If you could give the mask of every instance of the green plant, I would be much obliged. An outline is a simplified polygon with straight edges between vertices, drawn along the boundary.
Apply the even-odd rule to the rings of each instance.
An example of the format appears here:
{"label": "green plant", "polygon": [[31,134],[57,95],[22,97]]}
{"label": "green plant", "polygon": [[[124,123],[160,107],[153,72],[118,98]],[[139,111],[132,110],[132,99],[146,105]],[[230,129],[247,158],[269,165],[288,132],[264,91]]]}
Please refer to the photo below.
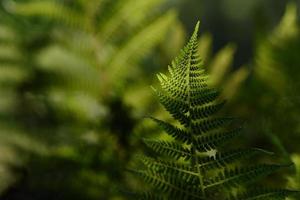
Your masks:
{"label": "green plant", "polygon": [[289,153],[299,153],[298,142],[300,138],[299,117],[300,112],[299,95],[300,88],[299,83],[299,66],[300,60],[298,54],[300,45],[300,36],[299,25],[297,15],[297,6],[293,3],[289,3],[286,8],[285,13],[278,24],[272,31],[268,28],[261,28],[257,33],[254,55],[252,62],[248,64],[251,70],[248,77],[242,82],[239,85],[241,89],[237,90],[235,96],[227,107],[230,112],[241,116],[247,120],[248,127],[246,132],[252,136],[247,140],[250,145],[255,144],[260,140],[260,144],[283,156],[280,157],[287,162],[291,162]]}
{"label": "green plant", "polygon": [[[255,165],[247,163],[244,159],[262,154],[271,154],[259,148],[237,149],[226,148],[223,144],[233,139],[241,133],[241,128],[237,119],[229,117],[222,117],[217,114],[219,110],[223,107],[224,101],[219,98],[219,92],[210,86],[210,80],[202,65],[201,59],[197,54],[197,35],[199,24],[198,23],[192,36],[188,43],[183,49],[180,55],[174,60],[169,68],[170,75],[158,74],[158,78],[162,88],[154,90],[157,95],[160,102],[164,107],[172,116],[175,121],[174,125],[170,123],[151,117],[171,138],[168,140],[159,140],[145,139],[144,141],[147,146],[155,152],[164,156],[154,157],[141,156],[139,159],[143,165],[142,169],[131,171],[141,177],[144,181],[150,185],[152,189],[138,194],[139,198],[144,199],[207,199],[211,200],[230,199],[246,200],[255,199],[283,199],[294,191],[282,189],[265,189],[265,186],[258,188],[254,182],[288,165],[268,164],[259,164]],[[233,143],[233,147],[238,146]]]}
{"label": "green plant", "polygon": [[[176,21],[176,12],[165,5],[166,0],[145,0],[141,1],[131,0],[91,0],[87,1],[77,0],[47,0],[43,1],[29,0],[0,0],[0,91],[1,95],[0,106],[1,115],[0,122],[0,147],[7,156],[1,156],[0,167],[6,175],[0,176],[1,199],[19,199],[17,195],[30,199],[56,199],[55,195],[65,199],[88,199],[121,198],[119,193],[113,189],[116,183],[121,184],[123,175],[120,167],[130,160],[129,156],[131,131],[135,125],[135,120],[130,108],[123,99],[123,89],[131,85],[138,85],[136,76],[145,82],[145,73],[155,69],[143,67],[146,59],[151,59],[154,50],[164,39],[172,23]],[[53,166],[50,175],[48,166]],[[39,145],[32,145],[33,141]]]}
{"label": "green plant", "polygon": [[[295,189],[300,187],[300,156],[299,154],[295,154],[291,156],[292,161],[294,162],[295,168],[295,174],[292,174],[294,175],[288,177],[288,184],[287,182],[288,187],[292,188],[296,188]],[[287,198],[290,200],[290,199],[292,200],[296,200],[300,198],[300,194],[296,195],[294,196],[296,197]]]}
{"label": "green plant", "polygon": [[222,96],[227,99],[232,99],[236,94],[243,81],[247,78],[249,73],[249,69],[245,66],[241,66],[237,69],[234,70],[233,66],[234,57],[236,50],[236,46],[233,44],[228,44],[217,52],[212,57],[211,53],[212,45],[213,40],[210,34],[207,33],[202,35],[199,39],[198,48],[198,52],[202,59],[205,66],[206,66],[207,70],[210,75],[210,80],[213,86],[223,86]]}
{"label": "green plant", "polygon": [[[253,86],[248,90],[252,90],[249,94],[245,94],[246,101],[250,95],[256,97],[258,103],[253,111],[257,112],[252,114],[260,117],[266,121],[268,125],[267,129],[265,133],[271,140],[275,140],[275,144],[283,154],[287,156],[288,152],[299,153],[298,143],[293,143],[300,140],[300,122],[299,118],[300,112],[300,105],[299,100],[300,92],[299,76],[300,70],[299,66],[300,60],[298,54],[300,47],[300,39],[299,12],[296,3],[289,3],[286,8],[285,12],[280,22],[270,34],[264,34],[264,36],[258,40],[255,55],[255,66],[253,67],[254,77],[250,86]],[[276,140],[282,141],[280,145],[276,144]],[[283,118],[282,115],[289,116]],[[283,130],[287,134],[282,134]],[[255,90],[256,88],[260,88],[260,90]],[[276,106],[276,110],[272,109]]]}

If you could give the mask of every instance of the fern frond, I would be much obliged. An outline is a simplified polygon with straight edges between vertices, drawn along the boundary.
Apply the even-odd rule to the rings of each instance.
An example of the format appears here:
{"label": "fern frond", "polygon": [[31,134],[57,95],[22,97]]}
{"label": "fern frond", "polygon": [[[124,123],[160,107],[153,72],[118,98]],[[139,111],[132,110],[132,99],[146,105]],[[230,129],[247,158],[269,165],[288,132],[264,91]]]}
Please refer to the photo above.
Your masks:
{"label": "fern frond", "polygon": [[197,136],[199,137],[195,137],[194,141],[194,146],[197,150],[202,151],[208,151],[214,149],[218,146],[232,139],[241,134],[243,128],[239,127],[229,131],[218,131],[213,133]]}
{"label": "fern frond", "polygon": [[84,19],[81,14],[68,7],[56,1],[50,0],[46,0],[44,1],[31,1],[24,3],[16,3],[10,7],[14,8],[13,9],[13,12],[26,16],[38,16],[43,17],[46,19],[53,19],[59,22],[65,23],[67,25],[75,27],[86,28],[85,25]]}
{"label": "fern frond", "polygon": [[153,150],[158,153],[161,154],[168,156],[169,156],[172,158],[177,159],[181,158],[190,159],[192,155],[190,150],[184,147],[176,142],[172,142],[156,140],[144,139],[144,143]]}
{"label": "fern frond", "polygon": [[160,195],[156,194],[152,192],[144,192],[140,194],[136,194],[135,197],[135,199],[144,200],[165,200],[163,199],[165,198]]}
{"label": "fern frond", "polygon": [[154,118],[151,117],[151,119],[157,123],[167,134],[171,136],[176,140],[187,143],[187,144],[191,144],[192,142],[192,136],[186,131],[176,127],[168,123],[158,119]]}
{"label": "fern frond", "polygon": [[286,197],[294,195],[299,193],[299,191],[288,190],[284,189],[254,189],[256,190],[249,191],[249,192],[236,195],[236,196],[229,199],[227,200],[285,200]]}
{"label": "fern frond", "polygon": [[248,149],[243,149],[233,150],[226,152],[217,152],[215,156],[207,156],[198,160],[200,167],[203,171],[206,171],[214,169],[221,169],[225,167],[229,164],[236,162],[240,162],[243,159],[255,156],[261,154],[265,154],[272,155],[272,153],[258,148],[252,148]]}
{"label": "fern frond", "polygon": [[188,103],[179,99],[177,99],[166,94],[165,94],[161,91],[154,89],[154,90],[158,97],[160,102],[166,109],[168,111],[172,114],[180,114],[180,113],[184,114],[188,112],[189,108],[189,107]]}
{"label": "fern frond", "polygon": [[237,167],[233,169],[225,169],[224,172],[220,172],[216,177],[212,178],[209,179],[205,181],[205,189],[209,189],[222,186],[229,187],[234,187],[243,184],[245,184],[256,181],[258,179],[268,175],[280,169],[281,168],[286,167],[286,165],[264,164],[259,164],[261,165],[250,166],[252,167],[240,168]]}
{"label": "fern frond", "polygon": [[219,118],[205,119],[201,119],[201,121],[197,122],[192,121],[191,126],[192,131],[197,135],[201,135],[204,133],[220,128],[225,126],[228,125],[234,121],[234,118],[228,117],[221,117]]}
{"label": "fern frond", "polygon": [[[139,171],[141,177],[153,187],[163,192],[164,199],[192,199],[215,200],[225,199],[228,193],[236,193],[241,191],[242,186],[256,181],[278,170],[287,165],[267,164],[260,164],[249,166],[243,162],[245,159],[262,154],[273,154],[264,150],[258,148],[223,150],[222,144],[236,137],[240,134],[242,129],[235,118],[218,116],[216,115],[223,107],[225,102],[219,99],[219,91],[210,87],[209,77],[206,73],[202,65],[202,61],[197,54],[197,35],[199,23],[198,23],[190,40],[168,68],[169,75],[161,73],[157,75],[162,89],[153,89],[162,105],[173,117],[176,121],[180,123],[180,128],[174,125],[155,118],[150,117],[174,140],[169,141],[157,140],[145,140],[146,145],[159,154],[163,154],[165,156],[157,159],[146,157],[140,158],[146,169],[143,171]],[[236,199],[269,199],[273,197],[279,199],[289,193],[284,190],[276,191],[252,193],[251,196],[241,197]]]}
{"label": "fern frond", "polygon": [[[157,6],[162,4],[162,0],[137,1],[133,0],[119,0],[109,9],[111,10],[105,18],[107,20],[102,20],[101,26],[99,26],[98,31],[101,37],[106,37],[111,38],[123,27],[121,26],[125,24],[128,26],[135,27],[140,24],[142,24],[145,19],[145,18],[149,17],[149,13],[147,11],[152,9]],[[131,13],[135,13],[134,17]]]}
{"label": "fern frond", "polygon": [[149,184],[154,188],[158,190],[168,194],[169,197],[172,197],[176,199],[203,199],[199,194],[199,190],[200,189],[195,186],[191,185],[186,182],[182,181],[175,176],[168,176],[163,174],[159,174],[153,173],[150,171],[144,171],[138,170],[140,171],[134,171],[132,172],[143,178],[143,180]]}
{"label": "fern frond", "polygon": [[[214,101],[220,96],[220,92],[215,90],[206,90],[208,91],[202,92],[199,94],[194,94],[194,95],[191,99],[191,105],[195,107],[196,106],[203,106],[203,105]],[[199,81],[198,79],[197,81]]]}
{"label": "fern frond", "polygon": [[184,163],[180,163],[172,161],[166,161],[159,159],[154,159],[149,157],[143,156],[144,157],[140,157],[141,162],[150,170],[156,172],[164,174],[174,175],[180,177],[184,181],[190,184],[194,184],[198,183],[198,178],[199,174],[196,171],[196,169],[194,169],[190,166]]}
{"label": "fern frond", "polygon": [[186,101],[187,99],[187,93],[188,95],[187,87],[184,83],[184,85],[182,84],[186,81],[184,79],[179,82],[172,79],[168,79],[164,74],[161,73],[157,75],[158,79],[160,82],[162,89],[166,92],[171,96],[174,98],[177,98],[183,101]]}
{"label": "fern frond", "polygon": [[[166,33],[169,27],[175,19],[175,14],[172,10],[160,17],[155,20],[146,27],[129,39],[125,44],[118,48],[116,52],[112,55],[110,60],[109,60],[107,65],[109,65],[111,69],[110,73],[114,76],[121,76],[122,74],[120,70],[126,63],[129,67],[128,62],[132,63],[136,62],[137,58],[148,53],[150,49],[151,49],[159,43]],[[130,70],[129,68],[125,70]]]}
{"label": "fern frond", "polygon": [[206,105],[201,107],[192,108],[190,112],[190,116],[192,120],[194,120],[202,118],[206,118],[215,114],[221,109],[222,109],[225,103],[225,101],[223,101],[223,102],[215,104],[210,105]]}

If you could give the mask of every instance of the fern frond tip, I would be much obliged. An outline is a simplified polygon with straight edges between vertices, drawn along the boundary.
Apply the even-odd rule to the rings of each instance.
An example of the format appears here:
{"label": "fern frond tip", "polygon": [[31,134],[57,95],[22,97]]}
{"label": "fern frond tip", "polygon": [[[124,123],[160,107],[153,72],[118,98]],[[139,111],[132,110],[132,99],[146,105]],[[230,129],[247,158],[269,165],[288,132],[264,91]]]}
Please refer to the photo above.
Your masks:
{"label": "fern frond tip", "polygon": [[198,20],[195,27],[194,32],[193,36],[194,35],[197,35],[199,30],[200,25],[200,21]]}

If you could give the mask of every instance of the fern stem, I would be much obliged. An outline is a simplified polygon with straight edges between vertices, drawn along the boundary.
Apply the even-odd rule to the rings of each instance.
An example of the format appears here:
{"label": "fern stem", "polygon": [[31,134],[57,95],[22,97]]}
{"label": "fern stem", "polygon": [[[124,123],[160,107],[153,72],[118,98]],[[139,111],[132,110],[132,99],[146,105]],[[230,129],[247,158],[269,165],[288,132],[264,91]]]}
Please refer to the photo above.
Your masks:
{"label": "fern stem", "polygon": [[198,158],[196,154],[196,150],[195,152],[195,156],[197,171],[199,175],[198,174],[199,178],[200,186],[202,194],[204,198],[206,197],[204,184],[203,181],[202,172],[200,167]]}
{"label": "fern stem", "polygon": [[[194,167],[196,166],[199,179],[200,187],[202,195],[204,198],[206,197],[202,174],[199,164],[199,162],[198,158],[196,154],[196,149],[193,147],[196,146],[194,143],[196,140],[195,141],[195,137],[192,133],[192,129],[191,125],[192,120],[191,115],[191,107],[192,109],[191,100],[191,89],[190,82],[191,64],[191,60],[193,55],[193,51],[190,51],[189,60],[187,70],[187,76],[188,94],[188,99],[187,97],[188,105],[188,113],[189,119],[188,131],[192,137],[193,138],[191,146],[192,158],[192,167]],[[198,31],[199,22],[196,27],[197,31]],[[194,36],[195,38],[195,35],[191,36],[193,37]],[[196,31],[194,34],[196,33],[197,35]],[[194,43],[193,45],[195,45]]]}
{"label": "fern stem", "polygon": [[200,187],[202,194],[203,197],[206,198],[205,189],[203,181],[202,172],[200,167],[198,158],[196,154],[196,150],[193,146],[194,146],[192,143],[192,145],[191,151],[193,156],[192,161],[192,166],[194,167],[196,166],[197,171],[197,175],[199,178]]}

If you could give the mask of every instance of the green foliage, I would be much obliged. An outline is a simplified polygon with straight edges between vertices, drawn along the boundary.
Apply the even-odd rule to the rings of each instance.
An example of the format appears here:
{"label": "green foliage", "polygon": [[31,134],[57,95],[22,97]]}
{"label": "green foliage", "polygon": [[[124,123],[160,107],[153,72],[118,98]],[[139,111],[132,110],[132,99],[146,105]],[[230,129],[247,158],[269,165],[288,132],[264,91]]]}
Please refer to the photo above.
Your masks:
{"label": "green foliage", "polygon": [[239,91],[234,105],[231,109],[238,113],[245,118],[249,118],[249,132],[258,134],[251,139],[252,144],[259,140],[264,140],[264,143],[284,155],[285,160],[290,160],[289,156],[289,152],[299,152],[297,140],[298,142],[300,138],[299,125],[300,106],[299,101],[300,90],[299,83],[299,58],[298,54],[300,45],[300,33],[299,24],[297,16],[297,6],[291,2],[287,7],[283,16],[278,25],[271,32],[263,32],[257,40],[254,55],[252,67],[253,71],[246,82],[242,85],[243,89]]}
{"label": "green foliage", "polygon": [[200,58],[197,54],[197,35],[199,24],[198,23],[192,36],[188,43],[183,49],[178,57],[174,60],[169,68],[169,76],[161,73],[157,75],[161,85],[161,89],[153,89],[157,95],[160,102],[164,107],[172,116],[176,123],[173,124],[152,118],[167,134],[174,139],[168,140],[156,140],[144,139],[146,145],[160,156],[154,158],[143,156],[139,159],[144,165],[141,169],[130,170],[139,176],[147,183],[151,186],[150,191],[137,196],[141,199],[222,199],[283,199],[294,191],[278,189],[265,189],[265,185],[256,190],[254,182],[288,165],[266,164],[249,164],[241,160],[246,158],[256,156],[262,154],[269,153],[263,150],[255,148],[251,149],[234,149],[235,145],[231,148],[225,148],[222,144],[232,139],[239,134],[241,130],[238,120],[230,117],[221,117],[217,112],[223,107],[224,103],[219,97],[219,92],[210,86],[210,80],[204,69]]}
{"label": "green foliage", "polygon": [[236,52],[236,46],[233,44],[228,44],[220,50],[213,56],[211,54],[212,44],[213,40],[210,34],[206,33],[201,36],[199,40],[198,47],[198,53],[200,54],[203,61],[210,75],[212,84],[223,88],[222,95],[225,99],[230,99],[234,98],[242,84],[249,75],[249,69],[245,66],[241,66],[237,69],[234,70],[233,66],[234,56]]}
{"label": "green foliage", "polygon": [[[275,144],[286,154],[286,160],[290,159],[287,150],[298,152],[299,130],[299,52],[299,27],[295,6],[290,5],[280,25],[270,34],[266,32],[257,43],[252,68],[232,68],[237,47],[231,43],[213,55],[212,50],[221,45],[230,32],[231,39],[241,36],[244,41],[248,39],[237,29],[226,29],[222,26],[215,27],[218,23],[206,21],[212,13],[222,14],[222,7],[229,5],[227,1],[219,5],[210,1],[201,3],[205,22],[210,30],[226,30],[220,34],[212,33],[217,39],[212,49],[212,38],[207,33],[200,38],[197,50],[202,57],[203,63],[210,76],[189,86],[194,89],[199,83],[204,91],[189,94],[198,96],[195,102],[191,102],[191,109],[181,102],[189,92],[184,87],[177,91],[175,77],[180,77],[177,70],[173,70],[174,75],[158,74],[163,89],[156,89],[159,99],[174,119],[165,121],[154,118],[137,123],[146,112],[163,120],[168,113],[162,111],[145,88],[153,81],[149,74],[155,73],[160,66],[165,66],[183,45],[185,30],[180,22],[176,20],[176,11],[168,8],[176,1],[157,0],[0,0],[0,183],[0,199],[41,199],[45,200],[60,199],[107,199],[118,200],[139,198],[124,196],[118,188],[143,187],[131,174],[126,174],[122,168],[133,162],[131,157],[141,151],[138,140],[141,134],[151,138],[155,133],[158,139],[144,139],[145,145],[163,155],[159,156],[139,156],[144,170],[136,172],[167,190],[172,185],[164,186],[159,181],[166,180],[184,189],[188,183],[198,184],[198,171],[204,171],[203,178],[213,191],[205,192],[208,198],[213,192],[215,200],[224,194],[232,199],[282,198],[291,191],[253,188],[246,192],[244,187],[219,187],[226,177],[226,173],[231,174],[234,169],[245,169],[233,173],[263,173],[267,165],[259,165],[254,171],[247,159],[256,159],[271,153],[258,148],[242,149],[240,140],[226,145],[241,134],[241,127],[236,119],[219,117],[225,103],[220,97],[232,100],[232,96],[239,96],[227,106],[229,111],[252,119],[245,130],[246,142],[270,148]],[[157,190],[141,194],[146,199],[164,199]],[[298,172],[296,176],[289,175],[288,187],[299,188]],[[185,18],[183,9],[188,10],[190,19],[191,8],[200,9],[191,2],[187,4],[182,4],[181,19]],[[280,178],[275,173],[270,180],[275,187],[281,187]],[[191,135],[186,127],[191,120],[195,121],[193,133],[205,133]],[[223,87],[221,92],[210,89],[210,85]],[[196,195],[197,188],[191,186],[186,189]],[[246,78],[244,88],[237,93],[237,89]],[[252,30],[251,24],[243,22],[248,30]],[[177,174],[176,178],[164,174]],[[248,48],[238,48],[243,53]],[[266,163],[270,157],[262,158]],[[293,155],[292,160],[299,166]],[[271,170],[279,166],[271,165]],[[240,181],[233,178],[235,184]],[[210,5],[207,10],[204,4]],[[157,155],[150,151],[150,155]]]}
{"label": "green foliage", "polygon": [[255,73],[259,79],[263,81],[273,90],[279,93],[283,92],[289,89],[288,83],[291,81],[296,82],[292,72],[297,73],[297,65],[298,57],[292,53],[297,50],[299,42],[299,26],[297,20],[297,9],[296,5],[291,3],[287,7],[285,13],[280,22],[274,30],[269,34],[267,39],[258,43],[257,48],[256,62]]}
{"label": "green foliage", "polygon": [[[1,198],[12,199],[24,198],[45,199],[56,199],[55,195],[65,199],[89,199],[122,198],[115,186],[123,183],[123,175],[120,166],[125,165],[130,159],[130,134],[135,126],[135,119],[129,107],[123,99],[123,89],[136,84],[134,77],[145,77],[144,73],[154,70],[143,67],[142,63],[151,56],[159,44],[163,42],[165,35],[176,20],[176,12],[165,5],[165,0],[147,0],[143,1],[127,0],[98,0],[84,1],[80,0],[68,1],[47,0],[43,1],[30,0],[26,1],[19,0],[7,1],[0,1],[0,93],[2,97],[0,101],[1,119],[0,117],[1,140],[0,147],[7,156],[1,156],[0,167],[5,175],[0,176],[1,186]],[[48,166],[52,166],[52,174],[48,173]],[[141,78],[146,82],[150,80]]]}
{"label": "green foliage", "polygon": [[[122,87],[135,75],[140,74],[142,70],[138,66],[139,62],[150,53],[152,49],[160,43],[168,29],[174,20],[175,14],[173,10],[167,10],[166,14],[159,16],[156,10],[150,11],[164,2],[160,0],[149,0],[140,2],[119,0],[113,3],[108,1],[89,1],[89,3],[83,3],[79,1],[68,2],[62,1],[46,0],[48,1],[29,1],[26,3],[18,3],[11,5],[11,11],[29,20],[33,20],[38,17],[42,20],[42,23],[50,24],[50,33],[54,41],[54,45],[49,45],[38,54],[36,59],[40,70],[44,73],[55,75],[67,88],[61,92],[62,83],[47,90],[46,94],[51,101],[49,103],[58,108],[60,105],[71,101],[70,105],[76,104],[67,110],[76,116],[83,115],[92,115],[86,106],[79,107],[75,102],[79,98],[88,103],[93,102],[101,95],[104,97],[114,95],[121,95]],[[78,91],[85,94],[78,97]],[[60,101],[51,100],[60,98]],[[82,108],[86,108],[86,110],[77,110]],[[68,88],[68,94],[64,93]]]}
{"label": "green foliage", "polygon": [[[300,186],[300,156],[297,154],[295,154],[291,156],[291,158],[295,165],[295,174],[292,175],[288,177],[288,184],[287,182],[288,187],[293,188],[299,188]],[[289,200],[292,199],[290,200],[295,200],[300,198],[300,194],[299,194],[293,198],[291,197],[290,196]]]}

